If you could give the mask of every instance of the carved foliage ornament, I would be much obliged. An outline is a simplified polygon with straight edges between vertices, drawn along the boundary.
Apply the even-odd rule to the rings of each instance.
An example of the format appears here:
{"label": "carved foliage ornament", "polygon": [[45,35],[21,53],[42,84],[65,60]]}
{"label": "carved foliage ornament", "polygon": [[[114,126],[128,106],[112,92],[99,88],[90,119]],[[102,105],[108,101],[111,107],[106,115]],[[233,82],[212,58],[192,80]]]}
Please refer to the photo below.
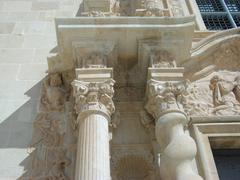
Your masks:
{"label": "carved foliage ornament", "polygon": [[104,82],[86,82],[75,80],[73,83],[74,93],[73,91],[75,98],[75,107],[77,114],[87,111],[91,110],[100,111],[104,113],[106,113],[107,116],[111,116],[115,109],[112,99],[114,92],[113,86],[114,86],[115,81],[111,79]]}
{"label": "carved foliage ornament", "polygon": [[148,101],[145,107],[150,114],[156,119],[160,117],[161,115],[167,113],[165,112],[174,111],[183,112],[184,110],[183,105],[186,104],[184,96],[185,96],[187,86],[187,82],[180,82],[176,83],[168,82],[159,82],[154,80],[150,80],[148,88]]}

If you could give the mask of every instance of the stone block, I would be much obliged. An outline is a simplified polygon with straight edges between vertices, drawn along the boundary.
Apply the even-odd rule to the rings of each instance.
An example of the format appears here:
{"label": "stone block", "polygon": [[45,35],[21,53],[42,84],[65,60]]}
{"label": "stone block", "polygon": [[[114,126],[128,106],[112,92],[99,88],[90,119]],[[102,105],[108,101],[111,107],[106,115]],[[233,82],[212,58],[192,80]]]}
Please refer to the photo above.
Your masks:
{"label": "stone block", "polygon": [[47,68],[47,64],[22,64],[20,68],[20,70],[17,77],[18,80],[40,80],[44,78],[46,74]]}
{"label": "stone block", "polygon": [[24,40],[23,47],[26,48],[52,48],[56,46],[56,40],[55,35],[53,36],[47,35],[49,36],[39,35],[26,35],[25,37],[24,35]]}
{"label": "stone block", "polygon": [[33,63],[45,63],[47,62],[47,58],[51,50],[51,48],[43,48],[41,49],[36,49],[33,60]]}
{"label": "stone block", "polygon": [[0,149],[0,157],[2,164],[1,162],[0,169],[0,179],[3,180],[9,180],[18,179],[22,174],[24,170],[24,166],[22,164],[23,162],[29,155],[26,148],[12,147],[14,148],[4,148]]}
{"label": "stone block", "polygon": [[0,22],[8,22],[8,21],[7,18],[8,20],[8,15],[11,13],[5,12],[0,12]]}
{"label": "stone block", "polygon": [[3,81],[0,81],[0,99],[20,99],[25,98],[24,92],[25,93],[27,91],[26,86],[27,86],[27,82],[25,81],[17,81],[13,80],[9,81],[5,80],[1,80]]}
{"label": "stone block", "polygon": [[12,33],[13,29],[15,25],[15,23],[0,23],[0,34],[7,34]]}
{"label": "stone block", "polygon": [[44,22],[33,22],[29,23],[23,22],[19,22],[17,23],[16,23],[13,33],[16,34],[23,34],[21,35],[28,34],[43,34],[45,31],[46,27],[46,23]]}
{"label": "stone block", "polygon": [[3,3],[2,10],[3,11],[15,12],[30,11],[32,6],[32,2],[26,1],[6,1]]}
{"label": "stone block", "polygon": [[21,48],[23,44],[24,38],[24,37],[20,35],[15,35],[3,34],[1,35],[0,36],[0,48]]}
{"label": "stone block", "polygon": [[[32,135],[32,131],[33,125],[32,123],[21,122],[13,121],[12,124],[10,134],[9,142],[8,146],[11,147],[27,148],[31,142]],[[24,118],[23,116],[22,118]]]}
{"label": "stone block", "polygon": [[0,77],[3,78],[4,81],[9,81],[16,80],[17,74],[19,70],[20,67],[21,66],[17,65],[1,64],[0,67]]}
{"label": "stone block", "polygon": [[55,26],[54,22],[46,22],[45,34],[51,34],[55,35],[56,31],[55,30]]}
{"label": "stone block", "polygon": [[52,10],[59,9],[59,2],[57,1],[48,1],[44,2],[33,2],[32,5],[31,10],[35,11],[36,10],[40,11],[41,9],[41,11],[48,10]]}
{"label": "stone block", "polygon": [[32,61],[34,56],[35,50],[33,49],[24,49],[8,48],[3,48],[1,49],[0,50],[0,60],[1,58],[0,64],[5,63],[5,64],[8,63],[28,63]]}
{"label": "stone block", "polygon": [[40,13],[41,12],[10,12],[9,14],[8,12],[7,21],[12,22],[24,22],[35,21],[39,19]]}

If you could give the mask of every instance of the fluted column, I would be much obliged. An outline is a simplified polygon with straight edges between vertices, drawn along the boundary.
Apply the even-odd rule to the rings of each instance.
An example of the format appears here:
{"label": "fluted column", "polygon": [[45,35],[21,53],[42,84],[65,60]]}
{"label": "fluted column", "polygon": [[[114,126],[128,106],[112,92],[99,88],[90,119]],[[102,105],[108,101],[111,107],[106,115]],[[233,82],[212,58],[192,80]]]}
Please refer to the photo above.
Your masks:
{"label": "fluted column", "polygon": [[108,120],[104,116],[96,114],[91,114],[85,118],[81,120],[80,126],[78,140],[77,153],[76,168],[77,166],[75,180],[109,180],[110,178],[109,150],[108,122]]}
{"label": "fluted column", "polygon": [[156,127],[155,131],[157,140],[160,145],[161,150],[160,165],[160,174],[163,180],[200,180],[202,179],[197,173],[193,171],[192,165],[192,161],[195,157],[196,153],[196,145],[193,139],[189,135],[184,132],[184,126],[188,123],[188,119],[185,113],[184,113],[182,105],[184,102],[185,84],[180,82],[163,82],[159,81],[151,80],[148,85],[148,101],[146,107],[147,111],[152,114],[156,121]]}
{"label": "fluted column", "polygon": [[73,83],[74,92],[75,100],[75,107],[78,114],[79,133],[78,137],[77,152],[76,167],[75,180],[110,180],[110,165],[108,124],[111,116],[114,111],[114,105],[112,99],[113,93],[113,87],[114,81],[111,79],[105,81],[99,82],[87,82],[76,80]]}

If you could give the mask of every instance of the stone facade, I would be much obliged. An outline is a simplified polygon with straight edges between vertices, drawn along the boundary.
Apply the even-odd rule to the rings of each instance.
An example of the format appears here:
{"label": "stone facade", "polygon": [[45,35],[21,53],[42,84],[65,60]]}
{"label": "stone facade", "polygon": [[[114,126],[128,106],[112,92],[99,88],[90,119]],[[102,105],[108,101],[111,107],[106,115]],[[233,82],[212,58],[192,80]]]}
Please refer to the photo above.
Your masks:
{"label": "stone facade", "polygon": [[[200,179],[212,180],[219,179],[213,158],[211,148],[240,148],[239,136],[240,108],[240,84],[239,61],[240,43],[239,29],[217,32],[206,31],[195,2],[190,1],[164,0],[127,1],[117,0],[88,0],[72,2],[65,1],[3,1],[0,5],[2,16],[2,36],[1,54],[4,60],[0,65],[2,76],[1,104],[3,111],[0,133],[2,133],[1,144],[0,154],[3,163],[0,167],[0,179],[19,179],[122,180],[185,180]],[[56,45],[53,20],[55,16]],[[7,156],[11,159],[12,164],[7,163]],[[16,10],[11,7],[18,5]]]}

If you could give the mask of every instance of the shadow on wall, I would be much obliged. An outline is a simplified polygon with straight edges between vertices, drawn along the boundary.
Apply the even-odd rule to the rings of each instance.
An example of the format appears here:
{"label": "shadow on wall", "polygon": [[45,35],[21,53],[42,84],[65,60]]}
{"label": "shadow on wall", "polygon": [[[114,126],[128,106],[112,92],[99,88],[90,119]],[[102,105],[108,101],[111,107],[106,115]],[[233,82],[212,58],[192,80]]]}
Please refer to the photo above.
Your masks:
{"label": "shadow on wall", "polygon": [[[0,178],[11,178],[15,179],[15,177],[19,175],[23,171],[22,167],[26,169],[28,162],[29,157],[27,151],[32,139],[33,123],[37,113],[39,101],[41,85],[42,80],[41,80],[27,91],[24,95],[28,98],[20,99],[13,99],[9,100],[12,106],[9,106],[6,102],[6,109],[2,109],[4,114],[7,109],[12,110],[19,106],[21,106],[11,114],[11,115],[4,119],[0,125],[0,146],[1,156],[3,156],[3,161],[6,159],[6,162],[3,162],[0,171]],[[16,163],[19,163],[20,160],[19,168],[16,168]],[[15,170],[12,170],[14,166]],[[8,170],[11,169],[11,172]]]}
{"label": "shadow on wall", "polygon": [[25,95],[29,97],[30,99],[26,102],[14,112],[0,124],[0,148],[26,148],[28,147],[32,137],[32,124],[37,113],[37,111],[39,100],[41,81],[40,81],[24,94]]}

